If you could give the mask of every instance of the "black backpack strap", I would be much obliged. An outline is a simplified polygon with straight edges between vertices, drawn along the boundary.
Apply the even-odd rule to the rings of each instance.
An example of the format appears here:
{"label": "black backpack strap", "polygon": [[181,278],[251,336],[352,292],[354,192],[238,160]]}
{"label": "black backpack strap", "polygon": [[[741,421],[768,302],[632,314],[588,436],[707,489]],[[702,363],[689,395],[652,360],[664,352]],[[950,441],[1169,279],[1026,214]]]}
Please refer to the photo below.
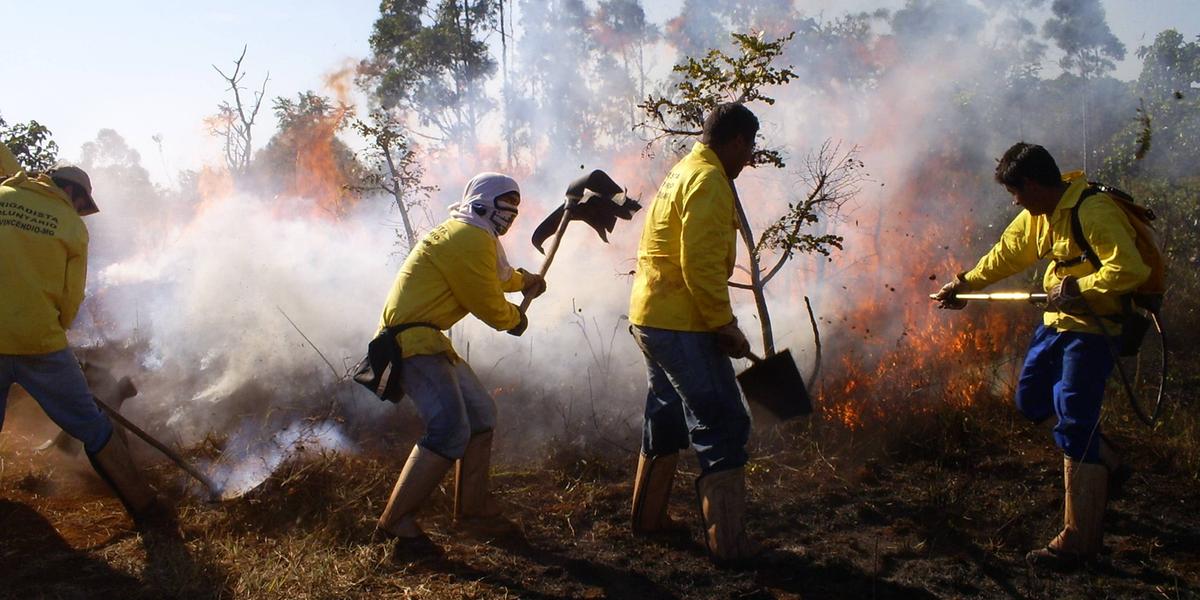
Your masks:
{"label": "black backpack strap", "polygon": [[1084,200],[1102,191],[1099,186],[1088,186],[1081,194],[1071,211],[1071,229],[1072,237],[1081,250],[1081,256],[1063,261],[1057,261],[1057,265],[1067,267],[1076,265],[1086,261],[1098,272],[1101,267],[1101,262],[1085,236],[1080,218],[1080,209]]}

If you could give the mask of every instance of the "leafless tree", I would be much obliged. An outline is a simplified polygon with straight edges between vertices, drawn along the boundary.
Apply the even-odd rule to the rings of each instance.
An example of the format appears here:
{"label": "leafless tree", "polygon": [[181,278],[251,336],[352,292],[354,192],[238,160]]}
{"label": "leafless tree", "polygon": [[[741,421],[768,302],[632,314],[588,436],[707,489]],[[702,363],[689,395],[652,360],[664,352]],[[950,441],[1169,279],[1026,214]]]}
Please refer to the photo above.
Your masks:
{"label": "leafless tree", "polygon": [[222,101],[218,107],[218,112],[210,121],[210,129],[213,134],[224,139],[224,152],[227,165],[231,174],[237,179],[245,175],[249,167],[253,148],[252,144],[253,140],[252,128],[265,95],[265,90],[269,77],[269,73],[265,76],[259,89],[253,92],[253,103],[243,99],[244,87],[240,84],[246,75],[242,70],[242,64],[248,48],[244,46],[241,55],[234,62],[235,68],[231,74],[227,74],[214,64],[213,67],[229,85],[228,90],[234,96],[232,105],[228,100]]}

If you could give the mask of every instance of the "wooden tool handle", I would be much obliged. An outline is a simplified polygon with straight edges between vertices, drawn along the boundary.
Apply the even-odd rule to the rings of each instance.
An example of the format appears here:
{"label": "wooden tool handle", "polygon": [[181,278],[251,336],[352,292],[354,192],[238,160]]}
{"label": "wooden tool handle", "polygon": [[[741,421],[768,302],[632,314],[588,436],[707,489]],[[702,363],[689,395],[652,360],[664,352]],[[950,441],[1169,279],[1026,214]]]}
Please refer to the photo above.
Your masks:
{"label": "wooden tool handle", "polygon": [[[542,265],[539,270],[538,275],[544,278],[557,252],[564,233],[570,220],[570,209],[569,205],[563,211],[562,218],[553,238]],[[525,313],[532,302],[533,297],[526,295],[519,307],[520,313]]]}
{"label": "wooden tool handle", "polygon": [[127,430],[131,432],[161,452],[182,469],[203,484],[208,489],[212,500],[220,499],[222,489],[202,472],[179,454],[134,424],[110,406],[93,396],[97,405],[103,410],[115,421]]}

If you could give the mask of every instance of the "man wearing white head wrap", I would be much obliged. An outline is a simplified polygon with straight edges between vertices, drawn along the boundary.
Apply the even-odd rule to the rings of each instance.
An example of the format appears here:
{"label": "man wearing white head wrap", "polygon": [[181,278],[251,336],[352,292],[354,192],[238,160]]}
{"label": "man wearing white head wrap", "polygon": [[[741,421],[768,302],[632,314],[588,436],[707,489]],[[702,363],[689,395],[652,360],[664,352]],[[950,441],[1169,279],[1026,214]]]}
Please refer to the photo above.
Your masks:
{"label": "man wearing white head wrap", "polygon": [[491,443],[496,411],[494,400],[469,366],[456,353],[444,332],[469,312],[493,328],[521,336],[527,325],[526,316],[504,298],[505,292],[519,292],[535,297],[546,291],[543,277],[509,266],[499,240],[515,219],[520,201],[519,187],[511,177],[496,173],[480,173],[467,184],[461,201],[450,206],[450,217],[427,234],[410,253],[395,279],[381,318],[380,331],[419,323],[396,334],[401,350],[404,388],[425,424],[426,432],[409,456],[378,524],[378,530],[405,543],[414,540],[429,544],[413,515],[452,465],[456,462],[454,511],[456,519],[495,518],[500,512],[488,489]]}

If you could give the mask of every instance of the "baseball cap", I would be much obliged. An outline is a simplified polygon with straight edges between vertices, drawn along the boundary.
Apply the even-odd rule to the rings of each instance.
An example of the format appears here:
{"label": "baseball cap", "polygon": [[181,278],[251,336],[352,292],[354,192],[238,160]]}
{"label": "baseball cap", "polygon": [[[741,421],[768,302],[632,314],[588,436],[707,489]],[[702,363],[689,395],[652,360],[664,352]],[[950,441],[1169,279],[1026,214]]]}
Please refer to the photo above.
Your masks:
{"label": "baseball cap", "polygon": [[86,199],[83,206],[78,209],[79,216],[86,216],[98,213],[99,209],[92,197],[92,187],[89,176],[81,168],[74,166],[63,166],[55,169],[50,172],[51,177],[63,180],[75,184],[84,190],[86,195]]}

